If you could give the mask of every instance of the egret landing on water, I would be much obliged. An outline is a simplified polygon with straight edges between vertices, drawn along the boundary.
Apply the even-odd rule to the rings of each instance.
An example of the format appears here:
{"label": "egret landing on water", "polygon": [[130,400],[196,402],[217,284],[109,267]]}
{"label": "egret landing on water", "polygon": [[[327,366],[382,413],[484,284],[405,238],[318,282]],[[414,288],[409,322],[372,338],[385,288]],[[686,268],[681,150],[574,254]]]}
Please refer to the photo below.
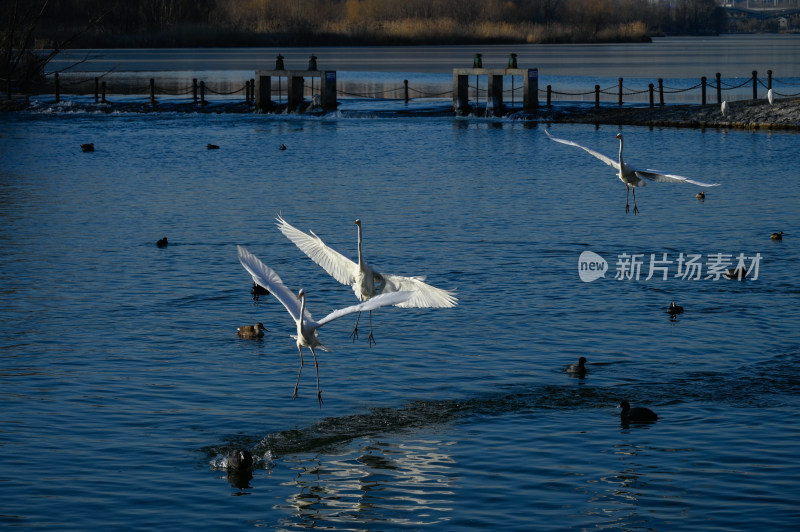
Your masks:
{"label": "egret landing on water", "polygon": [[317,390],[318,400],[321,408],[323,403],[319,383],[319,371],[315,348],[318,347],[325,351],[329,350],[322,345],[317,336],[317,329],[329,322],[346,315],[389,305],[398,305],[408,300],[415,294],[411,291],[401,291],[384,294],[375,297],[365,302],[332,312],[319,321],[315,321],[306,307],[306,299],[305,292],[301,289],[296,296],[285,286],[279,276],[270,268],[261,262],[257,257],[241,246],[237,246],[239,260],[244,268],[249,272],[256,283],[268,289],[283,305],[294,320],[297,328],[296,343],[300,356],[300,366],[293,394],[293,400],[297,397],[299,381],[304,363],[302,347],[306,345],[311,351],[314,359],[317,381]]}
{"label": "egret landing on water", "polygon": [[[704,187],[718,186],[720,184],[711,184],[701,182],[677,175],[661,173],[660,171],[649,169],[639,170],[623,162],[623,137],[621,133],[617,134],[614,138],[619,140],[619,156],[617,161],[598,152],[571,141],[558,138],[551,136],[549,132],[544,130],[551,140],[580,148],[610,166],[617,170],[619,179],[625,184],[628,192],[633,188],[634,208],[634,214],[639,212],[636,203],[635,188],[647,185],[645,179],[658,182],[689,183]],[[628,194],[626,194],[626,213],[629,212]]]}
{"label": "egret landing on water", "polygon": [[[364,261],[362,251],[362,233],[361,222],[358,218],[354,223],[358,226],[358,264],[340,254],[328,246],[313,232],[309,235],[293,227],[281,217],[277,217],[278,227],[280,231],[310,258],[341,284],[351,286],[357,298],[364,302],[379,294],[410,290],[415,291],[413,297],[395,306],[407,308],[441,308],[456,307],[457,301],[454,292],[437,288],[423,282],[426,277],[408,277],[379,273],[372,268]],[[370,315],[370,333],[368,339],[371,346],[374,341]],[[358,319],[352,334],[354,341],[358,336]]]}

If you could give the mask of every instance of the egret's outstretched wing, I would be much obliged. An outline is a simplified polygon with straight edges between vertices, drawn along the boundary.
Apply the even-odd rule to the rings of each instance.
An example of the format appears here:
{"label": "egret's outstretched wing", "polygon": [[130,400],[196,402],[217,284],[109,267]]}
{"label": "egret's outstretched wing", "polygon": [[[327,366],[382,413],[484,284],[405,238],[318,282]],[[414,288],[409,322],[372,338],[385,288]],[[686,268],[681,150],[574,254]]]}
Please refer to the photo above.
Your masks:
{"label": "egret's outstretched wing", "polygon": [[567,140],[554,137],[545,129],[545,132],[551,140],[564,144],[577,147],[585,151],[603,162],[608,165],[618,170],[619,170],[619,162],[600,153],[587,147],[583,146],[572,141]]}
{"label": "egret's outstretched wing", "polygon": [[[237,246],[238,256],[242,265],[251,275],[254,281],[259,285],[269,290],[271,294],[277,298],[283,305],[294,319],[295,321],[299,321],[301,305],[297,298],[283,283],[277,273],[263,263],[254,255],[245,248],[241,246]],[[310,313],[306,311],[305,316],[308,321],[312,319]]]}
{"label": "egret's outstretched wing", "polygon": [[382,290],[384,293],[392,291],[414,291],[413,296],[406,301],[395,305],[405,308],[447,308],[456,306],[458,301],[453,291],[440,289],[432,286],[424,282],[425,277],[409,277],[381,274],[385,283]]}
{"label": "egret's outstretched wing", "polygon": [[328,246],[317,236],[313,232],[309,235],[295,228],[280,216],[276,218],[279,230],[302,251],[329,274],[342,284],[350,286],[356,281],[355,277],[358,267],[356,263],[342,255]]}
{"label": "egret's outstretched wing", "polygon": [[632,169],[638,177],[647,179],[652,181],[661,182],[684,183],[688,183],[704,187],[708,187],[719,186],[719,183],[711,184],[698,181],[682,176],[670,174],[665,174],[652,169],[642,170]]}
{"label": "egret's outstretched wing", "polygon": [[375,296],[364,302],[334,311],[329,314],[316,323],[317,328],[340,317],[357,312],[370,311],[380,307],[393,305],[399,306],[414,295],[414,291],[400,291],[381,294]]}

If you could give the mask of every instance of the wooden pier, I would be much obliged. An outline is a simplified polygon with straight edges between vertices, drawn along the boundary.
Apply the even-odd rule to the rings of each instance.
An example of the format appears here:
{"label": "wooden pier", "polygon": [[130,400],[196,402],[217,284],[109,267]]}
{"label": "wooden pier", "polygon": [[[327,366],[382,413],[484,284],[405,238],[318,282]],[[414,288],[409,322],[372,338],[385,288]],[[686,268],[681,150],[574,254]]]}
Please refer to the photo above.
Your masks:
{"label": "wooden pier", "polygon": [[486,105],[486,114],[492,116],[502,116],[506,111],[503,99],[503,76],[518,76],[523,78],[523,111],[528,112],[535,112],[538,108],[538,69],[510,68],[459,68],[453,70],[453,104],[455,113],[460,116],[471,114],[474,108],[469,101],[469,76],[488,76],[488,85]]}

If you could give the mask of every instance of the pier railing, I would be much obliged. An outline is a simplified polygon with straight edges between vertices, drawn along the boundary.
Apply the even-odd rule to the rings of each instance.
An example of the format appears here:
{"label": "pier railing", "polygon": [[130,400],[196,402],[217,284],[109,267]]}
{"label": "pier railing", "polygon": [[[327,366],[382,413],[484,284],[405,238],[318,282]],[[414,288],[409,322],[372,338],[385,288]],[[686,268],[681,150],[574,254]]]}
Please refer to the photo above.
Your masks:
{"label": "pier railing", "polygon": [[[774,78],[771,69],[764,79],[754,70],[751,77],[733,82],[723,79],[719,72],[710,80],[703,76],[696,84],[686,87],[671,87],[661,78],[645,86],[636,86],[619,77],[616,84],[603,87],[596,85],[585,90],[559,90],[551,85],[537,89],[540,107],[551,107],[554,102],[593,102],[596,107],[603,105],[649,105],[650,107],[681,103],[720,104],[730,92],[752,89],[752,99],[766,96],[766,91],[771,90],[774,98],[800,97],[800,83]],[[156,107],[163,100],[205,107],[217,101],[252,109],[256,108],[256,80],[207,82],[203,80],[194,79],[188,84],[168,79],[160,80],[155,79],[130,81],[107,79],[103,76],[91,78],[61,77],[57,73],[50,76],[50,82],[43,91],[51,90],[57,103],[68,95],[93,96],[95,103],[114,103],[110,99],[125,96],[128,102],[140,96],[146,99],[141,102]],[[454,90],[428,90],[411,86],[406,79],[394,85],[383,83],[379,90],[354,90],[349,82],[338,81],[335,92],[337,97],[399,101],[408,102],[421,99],[453,99]],[[490,92],[489,81],[471,75],[468,86],[469,106],[477,113],[487,108]],[[512,79],[511,88],[502,90],[503,100],[509,112],[522,110],[524,83],[515,84]],[[280,109],[289,99],[288,86],[278,81],[271,94]],[[309,107],[313,106],[314,97],[322,87],[313,83],[304,85],[304,94],[309,97]]]}

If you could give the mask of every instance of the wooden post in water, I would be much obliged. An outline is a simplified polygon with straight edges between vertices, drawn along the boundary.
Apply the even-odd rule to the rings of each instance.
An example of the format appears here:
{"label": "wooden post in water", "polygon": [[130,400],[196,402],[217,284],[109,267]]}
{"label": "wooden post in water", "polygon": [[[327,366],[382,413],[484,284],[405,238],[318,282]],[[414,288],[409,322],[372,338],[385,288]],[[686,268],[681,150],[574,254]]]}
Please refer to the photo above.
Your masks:
{"label": "wooden post in water", "polygon": [[753,70],[752,73],[753,87],[752,91],[753,95],[753,99],[756,100],[757,98],[757,85],[758,81],[757,76],[757,71]]}
{"label": "wooden post in water", "polygon": [[546,104],[548,108],[552,108],[551,100],[552,90],[552,86],[548,84],[546,90],[547,95],[546,96]]}
{"label": "wooden post in water", "polygon": [[251,77],[250,82],[250,103],[251,107],[254,104],[255,100],[255,79]]}
{"label": "wooden post in water", "polygon": [[59,74],[55,72],[54,76],[55,90],[55,102],[60,102],[60,81]]}
{"label": "wooden post in water", "polygon": [[250,101],[250,81],[246,79],[245,88],[245,102],[249,107]]}
{"label": "wooden post in water", "polygon": [[772,70],[768,70],[767,73],[767,89],[770,90],[772,89]]}
{"label": "wooden post in water", "polygon": [[206,105],[205,96],[205,85],[204,81],[201,80],[199,85],[200,87],[200,92],[201,106],[205,106]]}
{"label": "wooden post in water", "polygon": [[618,98],[618,105],[621,106],[623,105],[623,78],[620,77],[618,81],[619,81]]}
{"label": "wooden post in water", "polygon": [[663,79],[661,78],[658,79],[659,89],[659,103],[662,108],[664,105],[664,98]]}
{"label": "wooden post in water", "polygon": [[652,108],[654,107],[654,84],[650,82],[649,87],[649,107]]}
{"label": "wooden post in water", "polygon": [[193,102],[196,104],[198,100],[198,81],[195,77],[194,79],[193,77],[192,84]]}
{"label": "wooden post in water", "polygon": [[716,81],[717,101],[717,105],[721,105],[722,101],[721,75],[718,71],[716,74]]}
{"label": "wooden post in water", "polygon": [[155,89],[154,78],[150,78],[149,82],[150,90],[150,101],[152,106],[156,106],[155,93]]}
{"label": "wooden post in water", "polygon": [[706,101],[707,79],[704,75],[701,78],[701,103],[702,105],[706,105]]}
{"label": "wooden post in water", "polygon": [[403,81],[404,85],[404,102],[407,104],[409,101],[409,83],[407,79]]}
{"label": "wooden post in water", "polygon": [[600,85],[595,84],[595,107],[598,108],[600,107]]}
{"label": "wooden post in water", "polygon": [[95,88],[94,95],[95,103],[98,103],[99,99],[99,79],[100,78],[96,77],[94,78],[95,84]]}
{"label": "wooden post in water", "polygon": [[106,96],[106,81],[102,81],[101,85],[102,97],[102,103],[107,103]]}

